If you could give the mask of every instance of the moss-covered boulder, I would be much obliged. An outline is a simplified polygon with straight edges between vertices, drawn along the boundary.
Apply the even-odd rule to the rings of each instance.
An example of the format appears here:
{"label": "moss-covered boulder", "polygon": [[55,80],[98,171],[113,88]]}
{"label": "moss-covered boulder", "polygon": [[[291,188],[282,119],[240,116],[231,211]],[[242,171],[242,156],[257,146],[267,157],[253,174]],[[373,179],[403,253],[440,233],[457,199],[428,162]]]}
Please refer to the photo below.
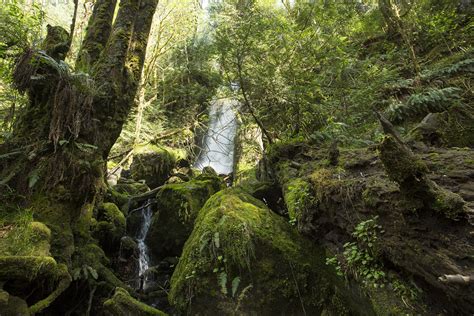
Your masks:
{"label": "moss-covered boulder", "polygon": [[160,311],[133,298],[125,289],[121,288],[116,288],[115,292],[112,298],[109,299],[104,302],[104,315],[123,316],[166,316],[166,314]]}
{"label": "moss-covered boulder", "polygon": [[136,207],[136,203],[134,201],[130,201],[130,196],[138,195],[146,192],[150,190],[148,186],[144,183],[126,179],[120,179],[118,184],[112,187],[108,188],[104,201],[113,203],[117,205],[126,216],[130,209]]}
{"label": "moss-covered boulder", "polygon": [[165,183],[165,182],[170,176],[172,170],[176,163],[176,155],[164,148],[157,148],[152,151],[147,151],[136,155],[130,169],[133,179],[138,180],[145,180],[147,185],[153,188],[157,187]]}
{"label": "moss-covered boulder", "polygon": [[211,196],[223,188],[225,184],[216,176],[202,175],[188,182],[165,185],[158,193],[156,197],[157,203],[157,211],[153,218],[146,240],[151,251],[157,256],[162,258],[170,256],[179,256],[183,247],[185,242],[191,233],[194,226],[194,222],[200,209]]}
{"label": "moss-covered boulder", "polygon": [[182,256],[171,280],[170,302],[183,314],[248,315],[297,315],[301,314],[318,315],[324,312],[331,315],[358,314],[371,315],[371,309],[363,306],[365,300],[359,300],[359,311],[347,296],[345,290],[341,287],[335,274],[325,263],[325,258],[323,253],[297,233],[286,220],[269,210],[265,204],[239,189],[227,189],[216,194],[209,200],[200,212],[193,231],[184,248]]}
{"label": "moss-covered boulder", "polygon": [[25,316],[30,315],[26,301],[20,298],[15,296],[9,295],[9,293],[0,289],[0,314],[7,316]]}
{"label": "moss-covered boulder", "polygon": [[121,237],[125,235],[126,229],[126,220],[124,215],[116,205],[112,203],[103,203],[97,210],[96,222],[93,228],[93,236],[98,239],[99,243],[104,250],[109,251],[115,251],[119,249]]}

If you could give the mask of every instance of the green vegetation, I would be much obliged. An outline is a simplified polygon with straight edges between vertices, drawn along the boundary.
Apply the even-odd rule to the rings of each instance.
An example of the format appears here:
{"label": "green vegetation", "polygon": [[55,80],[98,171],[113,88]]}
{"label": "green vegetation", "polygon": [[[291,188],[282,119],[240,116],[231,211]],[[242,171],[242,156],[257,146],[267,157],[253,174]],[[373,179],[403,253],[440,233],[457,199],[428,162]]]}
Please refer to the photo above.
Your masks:
{"label": "green vegetation", "polygon": [[[256,314],[331,315],[474,315],[472,278],[474,274],[472,232],[474,201],[474,86],[474,2],[470,0],[100,0],[35,2],[15,0],[1,2],[0,19],[0,315],[252,315]],[[235,114],[236,137],[223,123]],[[234,170],[224,176],[218,165],[226,161]],[[210,158],[209,167],[196,163],[197,158]],[[220,139],[231,142],[229,148]]]}

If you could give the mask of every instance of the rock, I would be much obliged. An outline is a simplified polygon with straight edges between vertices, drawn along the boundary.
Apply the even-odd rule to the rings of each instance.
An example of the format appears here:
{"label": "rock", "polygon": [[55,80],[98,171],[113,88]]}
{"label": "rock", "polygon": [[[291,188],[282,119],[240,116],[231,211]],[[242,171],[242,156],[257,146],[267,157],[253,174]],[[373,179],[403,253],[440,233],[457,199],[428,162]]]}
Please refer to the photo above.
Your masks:
{"label": "rock", "polygon": [[176,162],[176,157],[169,151],[163,148],[158,148],[153,152],[147,152],[136,155],[130,169],[132,177],[136,180],[144,180],[149,187],[154,188],[164,184],[169,177],[172,170]]}
{"label": "rock", "polygon": [[116,288],[113,297],[105,301],[103,305],[106,315],[117,316],[127,316],[131,315],[136,316],[151,316],[155,315],[160,316],[165,316],[166,314],[161,311],[156,309],[137,300],[130,296],[130,295],[125,289],[121,288]]}
{"label": "rock", "polygon": [[197,214],[209,197],[223,188],[224,186],[221,180],[215,176],[202,176],[185,183],[169,184],[165,185],[158,193],[156,197],[157,203],[157,211],[153,218],[146,240],[150,250],[157,256],[162,258],[168,256],[179,256],[184,243],[191,233]]}
{"label": "rock", "polygon": [[126,220],[124,215],[116,205],[112,203],[104,203],[97,209],[96,223],[93,228],[93,236],[98,239],[100,246],[107,252],[111,252],[119,250],[121,237],[125,235],[126,229]]}
{"label": "rock", "polygon": [[340,283],[332,269],[325,265],[325,257],[323,253],[300,235],[281,217],[271,211],[260,201],[239,189],[231,188],[214,195],[200,211],[193,231],[185,246],[180,260],[171,280],[170,302],[181,314],[248,315],[318,315],[323,308],[329,310],[331,315],[349,314],[354,315],[369,315],[374,313],[364,305],[364,299],[359,298],[359,307],[354,303]]}
{"label": "rock", "polygon": [[209,166],[207,166],[202,169],[202,175],[211,176],[215,176],[217,177],[218,175],[216,171],[211,167]]}
{"label": "rock", "polygon": [[107,195],[106,193],[105,200],[107,202],[111,202],[117,205],[124,214],[127,215],[129,210],[137,207],[136,203],[129,203],[130,196],[138,195],[146,192],[150,190],[146,184],[132,180],[126,179],[120,179],[117,185],[108,188]]}
{"label": "rock", "polygon": [[20,298],[15,296],[9,295],[9,293],[5,291],[0,289],[0,314],[7,316],[27,316],[31,314],[28,308],[26,301]]}
{"label": "rock", "polygon": [[125,236],[121,238],[120,249],[120,257],[126,260],[130,259],[131,258],[138,258],[138,252],[139,254],[138,246],[134,239],[128,236]]}

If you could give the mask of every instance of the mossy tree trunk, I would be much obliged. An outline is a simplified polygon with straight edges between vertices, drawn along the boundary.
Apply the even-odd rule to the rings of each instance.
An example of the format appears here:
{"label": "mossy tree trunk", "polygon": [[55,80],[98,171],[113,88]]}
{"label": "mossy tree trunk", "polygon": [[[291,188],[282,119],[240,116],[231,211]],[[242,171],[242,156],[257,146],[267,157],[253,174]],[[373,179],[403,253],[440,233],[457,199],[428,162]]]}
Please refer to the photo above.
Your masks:
{"label": "mossy tree trunk", "polygon": [[78,70],[91,70],[88,75],[81,73],[72,73],[60,57],[51,55],[61,42],[64,32],[61,28],[52,27],[45,42],[50,43],[53,48],[44,52],[33,50],[27,51],[18,63],[14,75],[18,89],[29,94],[30,102],[22,111],[14,127],[13,136],[5,143],[0,145],[0,199],[12,210],[20,208],[32,208],[36,220],[46,223],[52,231],[51,254],[58,262],[66,264],[70,272],[79,265],[87,264],[98,271],[100,279],[114,283],[118,281],[99,261],[100,252],[94,251],[86,255],[80,254],[90,248],[93,241],[89,230],[93,206],[100,200],[105,188],[106,159],[122,128],[132,106],[142,71],[152,18],[159,0],[121,0],[117,16],[112,26],[113,19],[117,4],[117,0],[97,0],[77,62]]}

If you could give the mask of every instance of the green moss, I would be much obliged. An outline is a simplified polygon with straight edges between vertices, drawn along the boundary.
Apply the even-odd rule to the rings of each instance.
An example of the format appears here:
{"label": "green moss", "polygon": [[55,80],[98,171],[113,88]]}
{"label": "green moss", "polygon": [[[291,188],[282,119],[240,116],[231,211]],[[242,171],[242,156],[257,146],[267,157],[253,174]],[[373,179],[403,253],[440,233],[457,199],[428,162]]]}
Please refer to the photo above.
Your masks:
{"label": "green moss", "polygon": [[213,176],[202,175],[188,182],[173,184],[167,184],[159,191],[156,197],[157,201],[157,212],[154,216],[152,222],[147,238],[147,242],[151,250],[158,255],[179,256],[182,248],[186,240],[189,236],[194,226],[194,222],[200,209],[209,198],[224,187],[223,183],[218,177]]}
{"label": "green moss", "polygon": [[107,315],[122,316],[134,315],[139,316],[150,316],[154,315],[159,316],[166,316],[166,314],[131,297],[129,293],[125,289],[121,288],[116,288],[113,297],[109,299],[104,302],[104,308]]}
{"label": "green moss", "polygon": [[27,210],[27,217],[16,217],[19,221],[6,226],[6,235],[0,238],[0,252],[4,255],[33,256],[50,256],[50,249],[51,231],[44,223],[33,221]]}
{"label": "green moss", "polygon": [[408,183],[426,173],[428,170],[427,166],[418,158],[405,147],[400,145],[392,136],[386,136],[383,141],[380,147],[380,157],[391,180],[395,181],[403,185]]}
{"label": "green moss", "polygon": [[124,215],[115,204],[111,203],[103,203],[98,209],[96,218],[97,222],[94,226],[93,231],[93,235],[99,240],[99,244],[107,251],[113,251],[118,249],[120,242],[121,237],[125,235],[126,229],[126,220]]}
{"label": "green moss", "polygon": [[[195,228],[186,244],[181,258],[171,280],[170,302],[182,313],[246,314],[302,314],[302,303],[307,314],[319,314],[324,306],[332,306],[332,298],[339,283],[333,271],[325,266],[322,252],[300,236],[284,219],[270,211],[263,203],[237,188],[221,191],[208,200],[196,219]],[[354,314],[358,314],[357,308],[353,308],[351,300],[344,294],[343,296],[348,308]],[[365,314],[371,314],[368,309]]]}
{"label": "green moss", "polygon": [[0,290],[0,310],[3,315],[10,316],[26,316],[30,315],[26,301],[18,297],[11,295],[5,291]]}
{"label": "green moss", "polygon": [[139,153],[134,156],[134,160],[130,168],[132,176],[135,180],[145,180],[148,186],[153,188],[162,185],[168,178],[171,172],[174,167],[178,157],[174,152],[171,152],[164,148],[154,146],[152,150],[148,149],[142,153]]}
{"label": "green moss", "polygon": [[314,199],[310,183],[305,180],[301,178],[296,178],[286,183],[283,187],[283,191],[285,203],[287,207],[289,216],[291,221],[297,221],[301,216],[307,209],[312,207],[314,203]]}

